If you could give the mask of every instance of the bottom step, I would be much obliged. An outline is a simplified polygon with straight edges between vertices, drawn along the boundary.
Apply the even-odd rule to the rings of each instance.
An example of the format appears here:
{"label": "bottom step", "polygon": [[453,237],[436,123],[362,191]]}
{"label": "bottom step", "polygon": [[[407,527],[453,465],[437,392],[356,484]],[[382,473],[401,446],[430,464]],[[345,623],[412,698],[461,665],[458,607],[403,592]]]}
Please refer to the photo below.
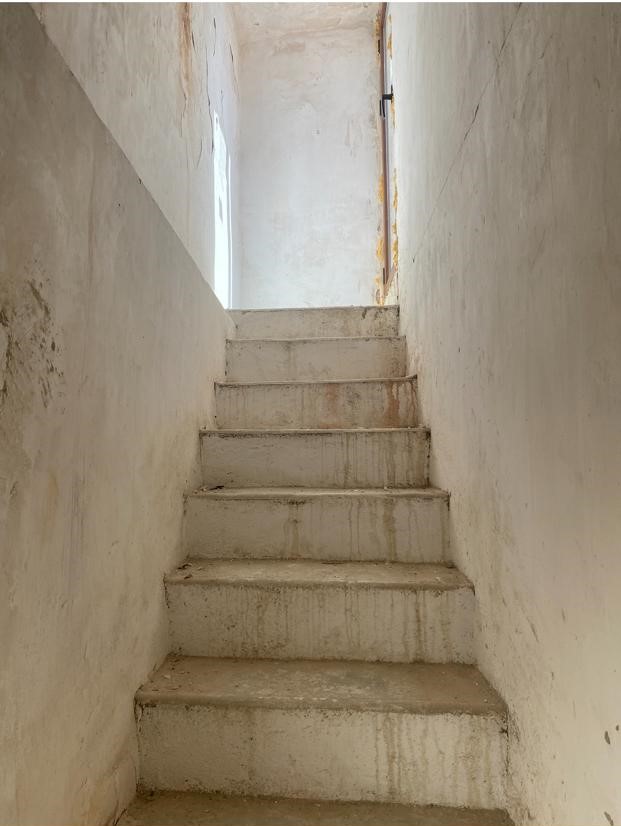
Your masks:
{"label": "bottom step", "polygon": [[505,813],[499,810],[485,810],[408,806],[397,804],[351,803],[284,799],[250,798],[225,798],[193,793],[161,793],[137,798],[117,826],[511,826],[511,821]]}
{"label": "bottom step", "polygon": [[204,792],[235,796],[272,797],[377,802],[492,809],[501,807],[505,801],[506,711],[503,702],[473,666],[325,661],[242,660],[171,656],[136,696],[142,788],[155,790]]}

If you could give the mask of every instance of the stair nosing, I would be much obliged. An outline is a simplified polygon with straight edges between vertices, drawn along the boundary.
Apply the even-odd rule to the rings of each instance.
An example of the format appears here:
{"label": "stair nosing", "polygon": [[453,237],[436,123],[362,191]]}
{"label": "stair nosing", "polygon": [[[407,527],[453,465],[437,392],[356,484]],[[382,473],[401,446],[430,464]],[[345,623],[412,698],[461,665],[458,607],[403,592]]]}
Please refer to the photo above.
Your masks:
{"label": "stair nosing", "polygon": [[407,382],[412,383],[418,380],[416,374],[396,377],[374,377],[358,379],[326,379],[304,380],[291,380],[269,381],[253,382],[243,381],[239,382],[225,381],[217,381],[213,383],[218,387],[253,387],[276,386],[326,385],[343,384],[382,384],[400,382]]}
{"label": "stair nosing", "polygon": [[305,488],[297,486],[287,487],[277,486],[224,488],[220,486],[213,488],[205,486],[185,494],[185,498],[233,500],[265,500],[272,501],[276,500],[299,501],[343,498],[347,500],[359,498],[372,499],[419,499],[428,501],[441,500],[449,501],[450,495],[447,491],[435,487],[377,488],[325,488],[321,487]]}
{"label": "stair nosing", "polygon": [[[200,823],[224,826],[225,822],[218,816],[212,821],[211,814],[213,810],[228,812],[229,808],[234,819],[227,818],[226,826],[238,826],[238,811],[247,813],[251,807],[261,812],[264,806],[268,812],[276,807],[275,824],[293,823],[292,813],[298,824],[318,824],[318,813],[324,811],[319,822],[324,825],[334,822],[334,815],[338,815],[338,824],[359,822],[360,813],[363,813],[364,824],[372,823],[387,826],[397,823],[401,826],[405,825],[407,813],[414,813],[414,819],[407,818],[407,822],[414,826],[430,820],[423,815],[432,812],[431,819],[436,826],[514,826],[505,809],[479,809],[382,801],[325,800],[316,798],[290,798],[272,795],[226,795],[216,792],[183,792],[139,789],[137,796],[117,826],[155,826],[161,822],[157,807],[182,805],[185,812],[193,813],[196,806],[196,814],[201,819],[207,803],[209,808],[208,820],[197,820],[190,814],[191,821],[196,826]],[[175,824],[191,822],[185,814],[181,821],[175,811]],[[330,816],[329,822],[324,815],[327,810]],[[264,824],[269,822],[262,817],[260,822]],[[154,806],[157,820],[153,819]],[[173,823],[167,818],[165,823]],[[369,818],[370,813],[373,817],[373,822]],[[244,817],[245,824],[250,822]]]}
{"label": "stair nosing", "polygon": [[[165,584],[184,587],[193,586],[254,588],[261,590],[285,589],[320,590],[326,589],[343,590],[369,590],[446,593],[458,591],[474,591],[473,583],[460,571],[447,563],[416,563],[384,561],[361,561],[353,560],[333,561],[304,558],[267,558],[255,559],[191,557],[172,572],[165,574]],[[352,579],[337,579],[321,578],[329,573],[348,571]],[[423,577],[421,581],[401,580],[396,576],[399,571]],[[392,573],[393,579],[373,579],[372,574],[374,570]],[[435,581],[429,577],[434,572],[443,572],[449,577],[449,581]],[[231,565],[234,570],[224,573],[214,571],[219,565]],[[299,571],[297,576],[287,578],[284,572]],[[264,570],[257,575],[251,577],[250,572],[258,568]],[[302,578],[303,571],[310,571],[308,578]],[[362,578],[356,580],[356,572]]]}
{"label": "stair nosing", "polygon": [[226,338],[226,344],[254,344],[266,342],[273,343],[281,343],[285,344],[294,342],[299,343],[334,342],[351,341],[395,341],[406,342],[406,336],[400,335],[358,335],[354,336],[327,336],[281,337],[277,338],[267,337],[239,338]]}
{"label": "stair nosing", "polygon": [[295,312],[314,313],[330,313],[335,312],[350,311],[354,312],[362,310],[370,310],[383,312],[396,311],[399,315],[400,307],[399,303],[389,305],[336,305],[325,307],[295,307],[257,308],[244,309],[238,308],[232,308],[227,312],[232,313],[275,313],[297,311]]}
{"label": "stair nosing", "polygon": [[160,705],[186,705],[208,707],[248,708],[282,710],[346,711],[364,713],[385,713],[430,716],[466,716],[490,718],[505,722],[508,708],[493,687],[489,685],[492,702],[482,701],[462,706],[439,702],[437,696],[427,701],[400,700],[361,698],[350,695],[346,698],[325,699],[311,694],[286,696],[287,689],[281,689],[281,694],[261,697],[249,691],[245,697],[223,691],[210,694],[203,688],[180,690],[171,683],[165,685],[165,691],[159,691],[155,685],[160,672],[191,661],[202,664],[232,665],[237,664],[252,668],[274,668],[276,672],[310,665],[314,671],[340,669],[345,675],[360,666],[365,672],[387,677],[397,673],[422,671],[438,673],[458,671],[468,675],[476,685],[487,682],[476,666],[456,663],[394,663],[334,660],[315,660],[293,659],[288,660],[197,657],[177,655],[169,655],[162,665],[138,691],[135,696],[136,706],[153,707]]}
{"label": "stair nosing", "polygon": [[199,436],[216,434],[228,436],[235,435],[303,435],[352,434],[411,433],[431,434],[430,428],[423,425],[418,425],[407,427],[363,428],[238,428],[200,428]]}

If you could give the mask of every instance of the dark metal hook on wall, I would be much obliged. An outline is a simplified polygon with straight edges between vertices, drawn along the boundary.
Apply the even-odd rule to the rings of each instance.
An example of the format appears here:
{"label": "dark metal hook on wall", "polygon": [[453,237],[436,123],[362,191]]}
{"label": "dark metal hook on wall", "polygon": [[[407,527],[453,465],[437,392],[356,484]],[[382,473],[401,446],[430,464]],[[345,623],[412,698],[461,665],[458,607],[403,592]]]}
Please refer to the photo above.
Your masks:
{"label": "dark metal hook on wall", "polygon": [[391,84],[391,90],[389,94],[383,94],[380,99],[379,106],[380,116],[385,119],[386,115],[386,101],[392,101],[394,97],[393,87]]}

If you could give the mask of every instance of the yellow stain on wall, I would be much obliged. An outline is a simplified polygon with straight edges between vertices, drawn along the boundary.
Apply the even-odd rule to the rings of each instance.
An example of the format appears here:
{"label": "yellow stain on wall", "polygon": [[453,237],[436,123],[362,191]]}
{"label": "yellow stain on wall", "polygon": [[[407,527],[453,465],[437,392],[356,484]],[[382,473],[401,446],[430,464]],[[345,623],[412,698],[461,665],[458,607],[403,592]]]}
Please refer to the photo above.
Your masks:
{"label": "yellow stain on wall", "polygon": [[182,91],[186,102],[192,93],[192,59],[193,43],[192,24],[191,3],[180,3],[177,10],[178,16],[178,35],[180,58],[181,80]]}
{"label": "yellow stain on wall", "polygon": [[385,300],[384,289],[383,281],[381,276],[377,276],[374,280],[375,288],[375,293],[374,297],[376,305],[383,305]]}
{"label": "yellow stain on wall", "polygon": [[392,244],[392,260],[393,274],[397,275],[396,274],[398,269],[398,246],[397,225],[396,220],[392,226],[392,233],[393,237]]}
{"label": "yellow stain on wall", "polygon": [[383,271],[385,264],[385,241],[383,232],[379,233],[376,248],[376,257],[378,262],[379,274],[374,278],[375,290],[375,303],[380,305],[384,303],[384,292]]}
{"label": "yellow stain on wall", "polygon": [[396,275],[398,268],[398,242],[397,225],[398,197],[397,174],[396,167],[393,170],[393,187],[392,210],[393,214],[392,235],[392,262],[393,274]]}
{"label": "yellow stain on wall", "polygon": [[385,241],[383,233],[378,236],[376,247],[376,257],[381,266],[383,266],[384,259]]}

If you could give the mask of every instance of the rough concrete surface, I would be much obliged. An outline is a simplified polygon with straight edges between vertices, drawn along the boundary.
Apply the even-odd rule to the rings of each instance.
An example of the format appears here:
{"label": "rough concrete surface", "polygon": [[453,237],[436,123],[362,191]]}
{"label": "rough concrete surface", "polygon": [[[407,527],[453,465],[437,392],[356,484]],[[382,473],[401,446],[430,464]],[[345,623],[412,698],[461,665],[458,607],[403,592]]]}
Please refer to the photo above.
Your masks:
{"label": "rough concrete surface", "polygon": [[278,428],[282,429],[311,428],[337,429],[348,428],[382,428],[411,427],[417,424],[418,414],[415,377],[410,376],[405,378],[363,379],[344,381],[294,382],[217,383],[216,390],[217,422],[221,429]]}
{"label": "rough concrete surface", "polygon": [[195,560],[189,559],[165,578],[167,582],[183,585],[198,584],[243,584],[270,587],[276,583],[302,588],[365,588],[371,586],[377,589],[384,589],[448,591],[472,587],[467,579],[455,568],[434,564],[417,565],[394,562],[341,562],[337,564],[322,561],[304,560]]}
{"label": "rough concrete surface", "polygon": [[227,342],[227,380],[233,382],[336,380],[401,377],[405,375],[406,354],[405,339],[401,337],[351,337],[233,340]]}
{"label": "rough concrete surface", "polygon": [[286,488],[263,488],[203,489],[186,496],[184,517],[184,549],[189,556],[209,558],[306,558],[336,561],[357,560],[362,561],[443,562],[448,554],[447,540],[448,495],[444,492],[427,488],[360,489]]}
{"label": "rough concrete surface", "polygon": [[409,565],[402,563],[328,563],[309,560],[189,560],[165,579],[173,650],[184,654],[210,656],[335,659],[404,662],[473,662],[474,596],[470,583],[455,569],[439,565]]}
{"label": "rough concrete surface", "polygon": [[272,795],[333,800],[367,800],[489,808],[501,806],[505,794],[506,726],[503,704],[474,668],[456,666],[408,665],[366,663],[229,660],[212,661],[193,658],[168,662],[151,683],[137,694],[142,784],[147,788],[212,791],[230,794]]}
{"label": "rough concrete surface", "polygon": [[133,796],[137,767],[133,691],[168,649],[162,576],[181,559],[182,493],[198,483],[197,429],[213,419],[213,379],[224,374],[224,342],[230,324],[207,284],[26,4],[0,6],[0,342],[5,341],[0,396],[0,648],[3,654],[0,675],[0,822],[5,826],[97,826],[113,819]]}
{"label": "rough concrete surface", "polygon": [[186,703],[204,705],[222,705],[290,709],[371,710],[398,713],[496,715],[503,718],[505,712],[504,703],[475,667],[470,665],[417,663],[413,664],[298,660],[294,661],[238,659],[219,659],[171,655],[136,695],[137,702],[144,706],[154,703]]}
{"label": "rough concrete surface", "polygon": [[[173,649],[186,656],[170,658],[135,696],[143,788],[349,801],[373,801],[495,808],[505,801],[507,726],[504,704],[475,668],[460,667],[459,661],[472,662],[475,596],[469,581],[449,565],[342,561],[336,564],[314,559],[201,559],[190,559],[165,578]],[[390,437],[384,446],[406,446],[426,474],[427,431],[385,429],[377,431],[348,430],[216,431],[202,433],[204,473],[225,472],[231,484],[239,477],[281,475],[276,495],[287,497],[286,481],[298,484],[289,494],[304,501],[300,480],[344,485],[346,475],[362,472],[377,485],[403,473],[390,453],[391,471],[373,456],[374,439]],[[401,490],[404,501],[448,501],[435,490],[409,497]],[[217,534],[203,521],[192,529],[217,543]],[[204,491],[186,501],[209,501],[210,494],[230,499],[218,490]],[[389,489],[374,489],[372,497],[387,500]],[[261,487],[255,501],[269,501],[270,492]],[[361,492],[341,490],[343,501]],[[388,534],[394,524],[384,519],[382,529]],[[218,459],[217,441],[228,447]],[[310,489],[318,501],[328,492]],[[295,406],[288,407],[289,420],[297,414]],[[246,348],[258,347],[258,341],[245,341]],[[407,442],[417,432],[420,440]]]}
{"label": "rough concrete surface", "polygon": [[224,798],[201,794],[168,792],[145,795],[138,798],[120,821],[119,826],[511,826],[510,821],[503,812],[491,810],[448,809],[443,807],[415,807],[396,804],[353,803],[261,798]]}
{"label": "rough concrete surface", "polygon": [[349,430],[225,431],[210,430],[201,432],[201,455],[204,485],[209,488],[224,487],[284,485],[327,488],[331,489],[357,487],[364,488],[422,486],[428,483],[429,431],[424,428]]}
{"label": "rough concrete surface", "polygon": [[256,310],[233,310],[230,314],[236,326],[236,337],[243,339],[260,337],[265,338],[319,337],[356,336],[398,336],[399,320],[399,306],[376,307],[371,305],[361,307],[323,307],[299,309],[288,308]]}
{"label": "rough concrete surface", "polygon": [[431,481],[451,490],[451,550],[457,564],[475,584],[480,614],[478,661],[507,701],[512,719],[509,775],[513,785],[512,812],[517,823],[541,826],[610,826],[621,823],[621,643],[621,552],[621,355],[621,9],[618,4],[417,4],[391,3],[396,122],[394,159],[398,177],[401,319],[419,384],[422,417],[433,429]]}

